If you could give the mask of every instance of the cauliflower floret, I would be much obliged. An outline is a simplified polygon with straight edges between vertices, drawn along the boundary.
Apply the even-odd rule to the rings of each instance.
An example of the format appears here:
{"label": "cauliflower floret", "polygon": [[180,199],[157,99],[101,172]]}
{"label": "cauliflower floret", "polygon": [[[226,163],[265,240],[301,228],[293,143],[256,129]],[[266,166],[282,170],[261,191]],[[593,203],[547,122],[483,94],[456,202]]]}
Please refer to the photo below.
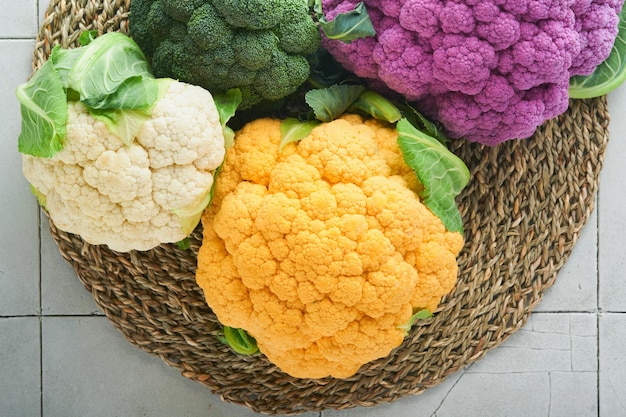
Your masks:
{"label": "cauliflower floret", "polygon": [[203,217],[204,239],[198,255],[197,283],[203,288],[207,302],[224,325],[244,329],[256,338],[260,351],[284,371],[296,377],[317,378],[329,376],[344,378],[354,374],[364,363],[387,355],[402,342],[406,332],[402,327],[417,309],[435,310],[442,296],[454,287],[458,270],[456,256],[464,244],[461,233],[447,231],[440,219],[424,206],[416,193],[417,179],[402,160],[395,130],[380,122],[351,115],[319,126],[297,144],[289,144],[279,153],[280,120],[260,119],[248,124],[236,135],[234,147],[227,152],[223,169],[216,183],[214,201]]}
{"label": "cauliflower floret", "polygon": [[46,199],[46,208],[52,220],[59,229],[79,235],[87,242],[93,244],[105,244],[115,251],[148,250],[162,243],[176,242],[185,238],[199,221],[198,205],[205,203],[213,182],[213,172],[222,162],[225,154],[224,139],[218,113],[210,93],[199,87],[171,80],[161,99],[155,104],[149,119],[144,122],[134,141],[127,145],[102,122],[92,117],[85,106],[79,102],[69,102],[68,110],[67,134],[63,149],[51,158],[41,158],[23,155],[23,172],[31,184]]}

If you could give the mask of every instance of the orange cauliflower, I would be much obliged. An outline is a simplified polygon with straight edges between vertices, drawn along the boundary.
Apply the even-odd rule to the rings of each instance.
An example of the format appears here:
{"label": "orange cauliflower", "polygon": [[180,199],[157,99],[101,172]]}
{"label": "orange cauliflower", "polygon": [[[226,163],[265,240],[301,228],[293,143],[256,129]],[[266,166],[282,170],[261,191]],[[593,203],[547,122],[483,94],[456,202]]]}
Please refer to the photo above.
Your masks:
{"label": "orange cauliflower", "polygon": [[417,309],[435,310],[441,299],[455,284],[458,270],[456,258],[463,245],[462,233],[447,231],[442,222],[423,205],[416,192],[419,183],[409,167],[404,164],[393,126],[352,114],[314,128],[308,136],[296,144],[290,143],[280,151],[280,120],[266,118],[252,121],[237,133],[234,146],[227,151],[223,169],[216,182],[214,201],[202,218],[204,237],[198,256],[197,282],[203,289],[207,302],[223,325],[244,329],[256,339],[261,352],[286,373],[298,378],[348,377],[357,372],[361,365],[387,355],[404,340],[406,324]]}

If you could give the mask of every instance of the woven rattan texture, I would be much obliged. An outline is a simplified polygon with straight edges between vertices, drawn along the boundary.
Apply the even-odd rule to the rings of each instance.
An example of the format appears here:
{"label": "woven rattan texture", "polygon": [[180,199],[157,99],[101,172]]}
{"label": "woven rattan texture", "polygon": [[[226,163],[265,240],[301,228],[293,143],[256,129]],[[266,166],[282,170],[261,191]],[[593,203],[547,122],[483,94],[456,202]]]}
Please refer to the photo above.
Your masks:
{"label": "woven rattan texture", "polygon": [[[297,379],[287,376],[260,355],[246,357],[235,354],[217,340],[218,322],[206,304],[194,278],[196,255],[201,236],[200,229],[193,232],[191,249],[183,252],[174,245],[163,245],[148,252],[115,253],[105,247],[88,245],[76,236],[59,231],[51,224],[51,232],[64,258],[72,264],[78,277],[110,320],[133,345],[160,357],[187,377],[205,384],[226,401],[244,405],[255,411],[270,414],[297,414],[302,412],[376,405],[420,392],[441,382],[448,375],[478,359],[523,326],[533,308],[540,302],[543,292],[554,283],[557,273],[564,264],[593,208],[599,173],[608,139],[608,118],[606,98],[572,102],[567,113],[541,127],[531,140],[507,142],[493,149],[458,141],[452,148],[469,166],[473,178],[459,199],[466,230],[466,244],[459,258],[459,281],[454,291],[444,299],[435,316],[416,325],[403,344],[387,357],[365,365],[358,374],[346,380],[330,379],[315,380]],[[85,29],[128,32],[128,12],[130,0],[52,0],[38,37],[33,62],[36,68],[46,59],[53,45],[74,46],[80,31]]]}

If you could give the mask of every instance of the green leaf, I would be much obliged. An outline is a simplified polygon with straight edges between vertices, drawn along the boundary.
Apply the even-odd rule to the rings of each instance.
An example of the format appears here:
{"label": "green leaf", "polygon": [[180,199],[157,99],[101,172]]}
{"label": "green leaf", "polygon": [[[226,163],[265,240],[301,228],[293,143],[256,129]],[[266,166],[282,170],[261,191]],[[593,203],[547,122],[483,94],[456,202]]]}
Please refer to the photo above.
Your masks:
{"label": "green leaf", "polygon": [[422,113],[418,112],[415,108],[407,104],[405,104],[400,106],[400,110],[403,116],[415,127],[427,133],[431,136],[435,138],[444,145],[448,144],[450,140],[436,124],[425,117]]}
{"label": "green leaf", "polygon": [[402,152],[406,164],[412,168],[425,189],[420,196],[427,207],[440,218],[445,227],[452,232],[463,232],[463,222],[455,198],[465,187],[470,179],[470,173],[464,162],[437,140],[431,136],[417,129],[404,118],[397,123],[398,139],[398,144]]}
{"label": "green leaf", "polygon": [[66,133],[66,124],[68,115],[67,98],[61,78],[55,70],[51,61],[46,61],[35,73],[31,79],[17,88],[16,95],[20,103],[20,110],[22,119],[21,130],[18,140],[18,148],[19,152],[33,156],[46,158],[54,156],[62,148]]}
{"label": "green leaf", "polygon": [[348,12],[339,14],[331,21],[327,21],[325,17],[321,12],[321,4],[317,2],[314,8],[318,15],[318,19],[320,26],[326,37],[348,43],[356,39],[375,36],[376,32],[363,2],[359,2],[354,9]]}
{"label": "green leaf", "polygon": [[[55,46],[51,52],[50,58],[66,89],[77,94],[77,99],[91,109],[97,110],[104,109],[131,109],[150,108],[158,99],[158,88],[155,80],[149,70],[148,64],[142,52],[132,39],[120,33],[106,33],[100,38],[95,39],[86,46],[70,49],[65,49]],[[84,31],[81,36],[90,34]]]}
{"label": "green leaf", "polygon": [[307,82],[314,88],[325,88],[343,81],[347,78],[346,71],[342,65],[338,63],[334,57],[324,48],[320,47],[315,53],[307,57],[310,67],[310,73]]}
{"label": "green leaf", "polygon": [[308,91],[305,95],[305,101],[312,109],[317,119],[325,122],[329,122],[335,119],[341,115],[357,100],[359,96],[366,89],[362,86],[358,85],[334,85],[330,87],[322,89],[313,89]]}
{"label": "green leaf", "polygon": [[364,90],[359,96],[356,101],[354,101],[347,111],[353,113],[359,113],[368,115],[380,120],[392,123],[397,122],[402,116],[400,110],[390,101],[381,95],[370,90]]}
{"label": "green leaf", "polygon": [[30,188],[31,192],[37,199],[39,205],[45,209],[47,208],[47,196],[41,192],[31,184],[30,183]]}
{"label": "green leaf", "polygon": [[[185,235],[191,234],[200,221],[204,210],[211,202],[213,194],[213,186],[201,195],[193,202],[186,207],[174,209],[172,213],[176,215],[181,225],[181,229]],[[213,184],[215,184],[214,180]]]}
{"label": "green leaf", "polygon": [[323,15],[322,6],[322,0],[308,0],[308,5],[309,9],[312,9],[318,17]]}
{"label": "green leaf", "polygon": [[322,123],[320,120],[301,121],[295,118],[287,118],[282,121],[280,126],[281,136],[281,140],[279,148],[279,152],[282,151],[283,147],[289,143],[299,141],[305,138],[314,128]]}
{"label": "green leaf", "polygon": [[147,109],[152,107],[156,102],[159,97],[159,84],[156,79],[149,77],[132,77],[127,79],[112,93],[103,97],[96,102],[87,100],[82,100],[85,105],[94,110],[103,109]]}
{"label": "green leaf", "polygon": [[220,122],[222,126],[224,134],[226,149],[233,145],[235,133],[227,124],[230,119],[235,115],[238,108],[242,101],[242,94],[240,89],[234,88],[236,89],[230,89],[223,93],[217,94],[214,95],[214,102],[218,110],[220,118]]}
{"label": "green leaf", "polygon": [[104,122],[111,133],[117,135],[126,146],[134,141],[142,126],[151,116],[152,106],[145,109],[143,99],[148,95],[154,106],[166,93],[173,80],[169,78],[156,79],[152,78],[131,78],[121,85],[117,91],[104,99],[102,108],[86,107],[93,117]]}
{"label": "green leaf", "polygon": [[418,320],[423,320],[432,317],[434,314],[427,309],[421,309],[414,313],[411,317],[408,322],[402,325],[398,326],[399,329],[404,330],[406,336],[412,327]]}
{"label": "green leaf", "polygon": [[182,240],[178,242],[176,242],[177,245],[180,250],[186,250],[190,249],[190,241],[189,237],[187,237]]}
{"label": "green leaf", "polygon": [[216,185],[217,181],[216,180],[222,170],[224,165],[224,161],[222,161],[222,163],[218,166],[214,172],[214,179],[213,183],[209,192],[209,197],[208,202],[206,206],[207,207],[210,205],[213,199],[215,192]]}
{"label": "green leaf", "polygon": [[583,76],[575,76],[570,79],[569,94],[570,98],[581,99],[597,97],[607,94],[612,91],[622,84],[626,79],[626,6],[621,10],[618,28],[618,33],[611,52],[608,58],[597,67],[591,75]]}
{"label": "green leaf", "polygon": [[64,88],[68,89],[68,76],[70,71],[84,52],[86,48],[82,47],[70,49],[64,49],[59,46],[61,45],[55,45],[51,51],[49,59],[52,63],[63,83]]}
{"label": "green leaf", "polygon": [[[129,79],[137,78],[141,79],[153,78],[149,68],[148,62],[140,48],[130,37],[118,32],[110,32],[93,40],[82,52],[77,58],[67,75],[67,87],[79,93],[81,102],[94,109],[107,108],[108,104],[107,97],[113,95],[123,85],[128,86]],[[136,109],[138,101],[145,108],[150,107],[154,102],[155,96],[148,93],[145,97],[133,97],[133,105]],[[130,88],[125,92],[137,94],[142,91],[141,89]],[[145,92],[151,92],[147,88]]]}
{"label": "green leaf", "polygon": [[91,115],[96,119],[103,121],[106,125],[110,132],[119,137],[125,145],[130,145],[135,139],[142,126],[152,116],[148,110],[140,109],[128,109],[124,110],[118,109],[112,109],[100,110],[88,109]]}
{"label": "green leaf", "polygon": [[224,334],[224,339],[226,342],[235,352],[246,355],[250,355],[258,352],[258,347],[255,339],[242,329],[233,328],[228,326],[224,326],[223,330]]}
{"label": "green leaf", "polygon": [[[62,48],[58,44],[53,47],[50,54],[49,59],[54,65],[54,67],[63,81],[64,88],[69,89],[68,80],[68,76],[70,72],[87,49],[85,47],[91,43],[97,36],[97,31],[83,31],[79,37],[79,42],[82,47],[72,48]],[[79,101],[79,96],[78,98],[73,101]]]}
{"label": "green leaf", "polygon": [[96,30],[87,30],[81,32],[78,40],[81,46],[86,46],[92,42],[92,41],[98,37],[98,31]]}

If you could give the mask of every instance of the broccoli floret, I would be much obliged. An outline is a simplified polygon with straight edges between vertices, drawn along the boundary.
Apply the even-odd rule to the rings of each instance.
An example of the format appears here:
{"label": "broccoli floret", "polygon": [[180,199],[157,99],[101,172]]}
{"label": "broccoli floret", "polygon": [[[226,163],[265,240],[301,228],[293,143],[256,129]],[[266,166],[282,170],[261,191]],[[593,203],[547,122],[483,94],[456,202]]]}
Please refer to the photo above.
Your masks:
{"label": "broccoli floret", "polygon": [[285,4],[287,0],[211,0],[213,4],[227,23],[235,27],[255,30],[262,29],[268,29],[277,25],[282,21],[285,8]]}
{"label": "broccoli floret", "polygon": [[236,63],[235,52],[231,46],[229,45],[223,47],[215,49],[204,55],[203,57],[206,61],[206,65],[210,65],[222,68],[227,68],[228,72],[232,70]]}
{"label": "broccoli floret", "polygon": [[294,85],[298,86],[305,82],[310,72],[310,68],[307,59],[300,55],[291,55],[279,50],[276,50],[267,66],[257,72],[257,76],[254,83],[255,90],[264,98],[272,100],[276,100],[284,97],[292,93]]}
{"label": "broccoli floret", "polygon": [[319,47],[319,30],[316,24],[309,16],[307,3],[299,0],[285,1],[283,13],[283,18],[274,30],[279,39],[280,47],[283,51],[294,54],[306,55],[315,53]]}
{"label": "broccoli floret", "polygon": [[283,98],[295,92],[308,78],[310,67],[305,56],[314,53],[320,46],[320,34],[309,12],[307,0],[132,0],[129,17],[131,33],[150,61],[155,75],[162,77],[169,77],[199,85],[214,93],[219,93],[231,88],[239,88],[242,92],[243,99],[240,109],[247,109],[259,103]]}
{"label": "broccoli floret", "polygon": [[[129,29],[132,34],[133,39],[139,44],[142,45],[143,54],[152,54],[157,45],[153,35],[148,29],[147,23],[142,23],[134,24],[134,16],[133,17],[133,21],[130,22]],[[130,15],[143,16],[143,19],[146,19],[152,6],[152,2],[139,0],[137,1],[129,15],[129,21],[130,19]]]}
{"label": "broccoli floret", "polygon": [[289,53],[296,54],[307,55],[315,53],[319,48],[319,43],[318,36],[320,31],[312,19],[308,17],[305,17],[295,21],[289,21],[279,24],[275,32],[279,40],[279,45],[282,50]]}
{"label": "broccoli floret", "polygon": [[[239,88],[242,94],[242,103],[260,103],[263,101],[263,97],[259,95],[255,89],[250,85],[246,85]],[[250,107],[253,108],[255,107]]]}
{"label": "broccoli floret", "polygon": [[178,43],[168,40],[166,40],[158,45],[151,57],[152,71],[156,77],[166,77],[171,75],[172,71],[173,58],[177,53],[176,49],[183,48]]}
{"label": "broccoli floret", "polygon": [[181,80],[184,79],[190,83],[197,84],[198,76],[190,71],[185,63],[188,55],[188,51],[184,42],[175,42],[171,40],[164,40],[157,48],[152,57],[152,68],[153,72],[156,77],[168,77]]}
{"label": "broccoli floret", "polygon": [[[173,24],[174,19],[166,13],[161,2],[158,1],[153,3],[148,12],[147,16],[145,16],[146,22],[145,27],[147,31],[153,38],[157,42],[167,39],[171,28]],[[144,25],[135,25],[140,27],[144,27]]]}
{"label": "broccoli floret", "polygon": [[234,36],[234,29],[222,19],[216,9],[209,3],[205,3],[194,11],[191,16],[188,23],[187,30],[189,36],[195,42],[197,46],[205,50],[214,49],[222,47],[230,44]]}
{"label": "broccoli floret", "polygon": [[183,1],[179,0],[160,0],[163,6],[164,11],[172,18],[180,22],[186,23],[190,18],[195,10],[200,7],[205,3],[205,0],[187,0]]}
{"label": "broccoli floret", "polygon": [[278,48],[278,37],[270,30],[262,30],[258,31],[239,31],[233,42],[233,48],[237,62],[242,66],[251,70],[257,70],[267,65],[271,59],[274,50]]}
{"label": "broccoli floret", "polygon": [[174,42],[183,42],[187,36],[187,26],[183,22],[174,21],[171,26],[168,38]]}
{"label": "broccoli floret", "polygon": [[170,34],[170,30],[174,21],[170,16],[166,14],[160,1],[153,2],[153,0],[138,0],[132,2],[132,9],[129,14],[129,28],[132,36],[135,41],[141,48],[145,55],[149,57],[154,53],[160,43],[168,38]]}
{"label": "broccoli floret", "polygon": [[241,66],[233,66],[228,74],[225,78],[224,85],[223,87],[226,89],[234,88],[239,86],[252,85],[254,81],[256,76],[256,72],[245,68]]}

